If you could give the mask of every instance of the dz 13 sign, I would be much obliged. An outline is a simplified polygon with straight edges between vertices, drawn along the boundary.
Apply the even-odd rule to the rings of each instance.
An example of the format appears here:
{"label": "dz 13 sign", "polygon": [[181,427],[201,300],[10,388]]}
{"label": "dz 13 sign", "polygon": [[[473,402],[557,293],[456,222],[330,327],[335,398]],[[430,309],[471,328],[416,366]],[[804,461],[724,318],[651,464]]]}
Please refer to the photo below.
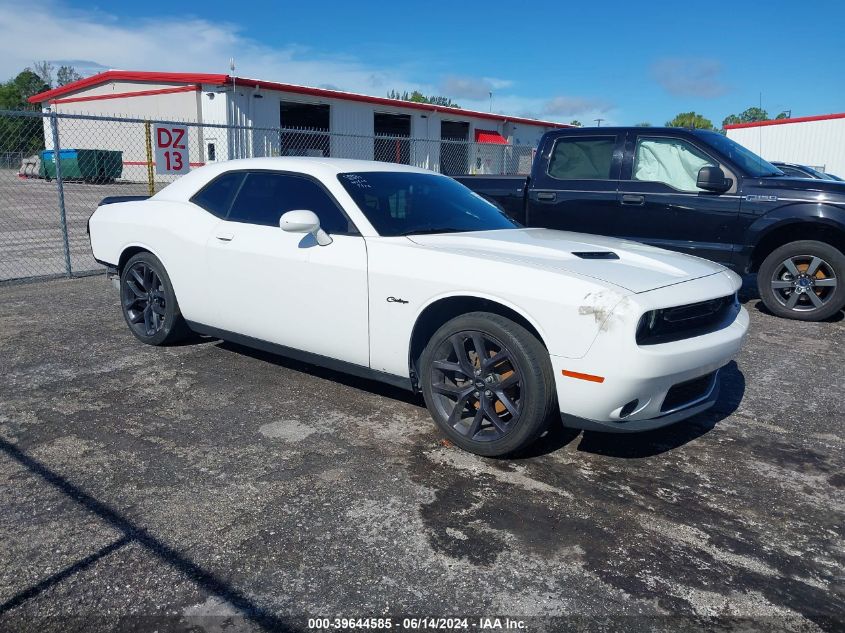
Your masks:
{"label": "dz 13 sign", "polygon": [[157,174],[184,174],[189,172],[188,128],[176,125],[156,125],[154,129],[155,163]]}

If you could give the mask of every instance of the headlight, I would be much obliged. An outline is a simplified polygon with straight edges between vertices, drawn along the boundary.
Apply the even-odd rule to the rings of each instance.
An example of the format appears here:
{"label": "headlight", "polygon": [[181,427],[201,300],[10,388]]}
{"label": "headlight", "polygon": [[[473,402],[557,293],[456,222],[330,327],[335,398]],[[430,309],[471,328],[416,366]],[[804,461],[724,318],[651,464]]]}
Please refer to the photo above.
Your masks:
{"label": "headlight", "polygon": [[636,340],[638,345],[648,345],[669,342],[702,335],[726,327],[734,320],[739,309],[737,293],[727,296],[691,304],[648,311],[640,318],[636,334]]}

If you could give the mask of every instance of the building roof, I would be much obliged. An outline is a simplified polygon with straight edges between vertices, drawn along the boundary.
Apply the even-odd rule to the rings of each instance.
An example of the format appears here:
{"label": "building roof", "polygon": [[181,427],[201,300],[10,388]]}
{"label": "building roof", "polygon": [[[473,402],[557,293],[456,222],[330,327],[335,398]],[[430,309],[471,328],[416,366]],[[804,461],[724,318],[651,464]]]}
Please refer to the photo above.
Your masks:
{"label": "building roof", "polygon": [[734,129],[775,125],[816,121],[836,119],[841,119],[845,118],[845,113],[835,113],[831,114],[780,119],[778,119],[760,121],[745,123],[724,125],[724,129]]}
{"label": "building roof", "polygon": [[562,123],[476,111],[444,106],[371,96],[337,90],[318,88],[219,74],[109,70],[32,96],[28,100],[32,103],[50,102],[58,98],[86,88],[114,81],[150,82],[184,84],[200,84],[225,86],[234,82],[240,85],[313,96],[435,112],[467,117],[547,127],[559,128],[572,127]]}

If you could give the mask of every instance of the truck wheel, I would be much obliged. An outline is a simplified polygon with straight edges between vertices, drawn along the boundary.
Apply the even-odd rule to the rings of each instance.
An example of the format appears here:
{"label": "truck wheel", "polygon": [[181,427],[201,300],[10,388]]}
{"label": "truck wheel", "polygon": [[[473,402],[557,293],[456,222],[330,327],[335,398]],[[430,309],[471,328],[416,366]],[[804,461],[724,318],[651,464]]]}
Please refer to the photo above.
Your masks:
{"label": "truck wheel", "polygon": [[556,390],[548,352],[537,338],[521,326],[499,315],[482,312],[473,312],[452,319],[438,329],[429,341],[420,359],[420,382],[427,407],[436,422],[450,440],[465,450],[483,456],[504,456],[527,446],[536,440],[546,427],[556,409]]}
{"label": "truck wheel", "polygon": [[776,249],[765,258],[758,272],[758,286],[761,298],[766,307],[777,316],[806,321],[818,321],[831,317],[845,306],[845,255],[830,244],[813,240],[801,240],[784,245]]}
{"label": "truck wheel", "polygon": [[159,259],[149,252],[141,252],[128,259],[120,274],[120,294],[123,313],[128,326],[134,335],[142,342],[151,345],[164,345],[176,343],[188,336],[189,329],[181,313],[168,275]]}

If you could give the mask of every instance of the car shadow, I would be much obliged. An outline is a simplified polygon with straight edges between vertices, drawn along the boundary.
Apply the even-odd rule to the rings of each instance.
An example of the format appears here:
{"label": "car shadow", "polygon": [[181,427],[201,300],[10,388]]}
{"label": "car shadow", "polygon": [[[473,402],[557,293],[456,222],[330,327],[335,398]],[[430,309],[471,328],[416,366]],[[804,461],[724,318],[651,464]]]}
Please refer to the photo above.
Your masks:
{"label": "car shadow", "polygon": [[[547,431],[532,445],[508,458],[515,460],[523,460],[550,454],[568,445],[581,436],[577,450],[607,456],[623,458],[642,458],[658,455],[684,445],[706,434],[738,408],[745,391],[745,377],[733,360],[719,371],[720,395],[716,404],[710,409],[695,416],[672,425],[651,431],[632,433],[606,433],[565,428],[555,416]],[[422,396],[388,384],[355,376],[214,338],[219,349],[244,355],[279,366],[413,405],[424,409],[425,405]]]}
{"label": "car shadow", "polygon": [[306,374],[393,399],[424,408],[425,406],[422,396],[396,386],[370,379],[360,377],[268,352],[219,339],[212,339],[206,338],[205,340],[216,340],[215,346],[223,350],[240,354],[281,367]]}

